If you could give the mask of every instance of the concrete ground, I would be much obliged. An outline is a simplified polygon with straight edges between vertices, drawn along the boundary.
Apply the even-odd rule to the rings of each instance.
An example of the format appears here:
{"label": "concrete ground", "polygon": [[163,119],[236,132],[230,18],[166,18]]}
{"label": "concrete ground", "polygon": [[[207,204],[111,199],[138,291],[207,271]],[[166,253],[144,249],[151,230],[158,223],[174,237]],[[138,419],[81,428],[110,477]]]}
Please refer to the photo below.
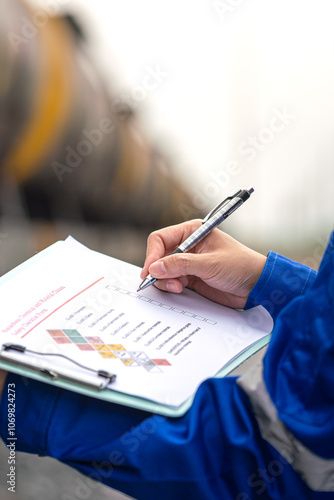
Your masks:
{"label": "concrete ground", "polygon": [[5,446],[0,440],[0,500],[44,500],[123,500],[131,498],[101,484],[88,479],[76,471],[52,458],[35,456],[25,453],[16,453],[16,472],[17,474],[15,494],[8,490],[7,479],[6,475],[8,472],[8,450]]}

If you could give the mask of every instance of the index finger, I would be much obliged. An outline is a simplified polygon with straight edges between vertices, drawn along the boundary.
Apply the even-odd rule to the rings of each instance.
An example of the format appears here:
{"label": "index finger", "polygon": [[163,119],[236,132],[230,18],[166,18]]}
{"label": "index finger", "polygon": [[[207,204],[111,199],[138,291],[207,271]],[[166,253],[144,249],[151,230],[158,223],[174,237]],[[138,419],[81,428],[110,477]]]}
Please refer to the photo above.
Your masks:
{"label": "index finger", "polygon": [[146,258],[144,264],[141,274],[143,280],[148,274],[148,269],[152,263],[160,259],[169,254],[189,237],[202,223],[200,219],[196,219],[172,226],[155,231],[149,235],[147,242]]}

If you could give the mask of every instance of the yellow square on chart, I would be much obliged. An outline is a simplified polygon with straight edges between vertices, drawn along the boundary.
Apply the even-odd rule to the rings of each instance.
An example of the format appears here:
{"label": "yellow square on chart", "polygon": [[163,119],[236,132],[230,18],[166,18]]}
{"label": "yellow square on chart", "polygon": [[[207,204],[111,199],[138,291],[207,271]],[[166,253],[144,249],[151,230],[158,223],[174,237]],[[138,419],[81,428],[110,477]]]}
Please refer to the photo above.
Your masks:
{"label": "yellow square on chart", "polygon": [[107,345],[111,350],[115,351],[114,350],[118,351],[119,350],[125,350],[125,348],[120,344],[109,344]]}
{"label": "yellow square on chart", "polygon": [[108,345],[102,344],[92,344],[92,346],[93,346],[95,350],[100,351],[110,351],[110,349],[106,346]]}
{"label": "yellow square on chart", "polygon": [[109,351],[99,351],[99,354],[104,358],[116,358],[117,360],[117,357],[113,352]]}

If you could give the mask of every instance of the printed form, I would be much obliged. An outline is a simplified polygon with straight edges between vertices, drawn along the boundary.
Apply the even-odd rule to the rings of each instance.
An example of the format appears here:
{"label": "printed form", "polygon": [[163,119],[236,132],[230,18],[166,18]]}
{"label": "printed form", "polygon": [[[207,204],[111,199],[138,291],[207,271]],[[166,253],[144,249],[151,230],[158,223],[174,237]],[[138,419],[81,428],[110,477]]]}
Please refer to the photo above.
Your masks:
{"label": "printed form", "polygon": [[[140,282],[140,268],[91,250],[70,237],[63,241],[56,243],[34,258],[20,266],[17,272],[6,275],[0,282],[0,300],[3,305],[0,321],[1,344],[11,342],[45,354],[63,354],[80,363],[96,370],[106,370],[116,374],[117,378],[108,388],[163,404],[177,407],[193,395],[202,381],[213,376],[238,355],[270,333],[273,325],[271,317],[261,306],[245,311],[233,310],[214,303],[187,289],[181,294],[176,295],[160,291],[152,286],[140,292],[136,291]],[[67,363],[60,358],[52,356],[52,362]],[[81,368],[73,366],[80,374]]]}

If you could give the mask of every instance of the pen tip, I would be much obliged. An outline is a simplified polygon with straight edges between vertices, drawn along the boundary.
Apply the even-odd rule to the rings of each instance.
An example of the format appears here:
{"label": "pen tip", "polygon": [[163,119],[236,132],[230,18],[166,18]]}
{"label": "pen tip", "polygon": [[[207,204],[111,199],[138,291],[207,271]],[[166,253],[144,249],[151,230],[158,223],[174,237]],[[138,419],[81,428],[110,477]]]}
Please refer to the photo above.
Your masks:
{"label": "pen tip", "polygon": [[141,289],[140,286],[137,290],[138,293]]}

